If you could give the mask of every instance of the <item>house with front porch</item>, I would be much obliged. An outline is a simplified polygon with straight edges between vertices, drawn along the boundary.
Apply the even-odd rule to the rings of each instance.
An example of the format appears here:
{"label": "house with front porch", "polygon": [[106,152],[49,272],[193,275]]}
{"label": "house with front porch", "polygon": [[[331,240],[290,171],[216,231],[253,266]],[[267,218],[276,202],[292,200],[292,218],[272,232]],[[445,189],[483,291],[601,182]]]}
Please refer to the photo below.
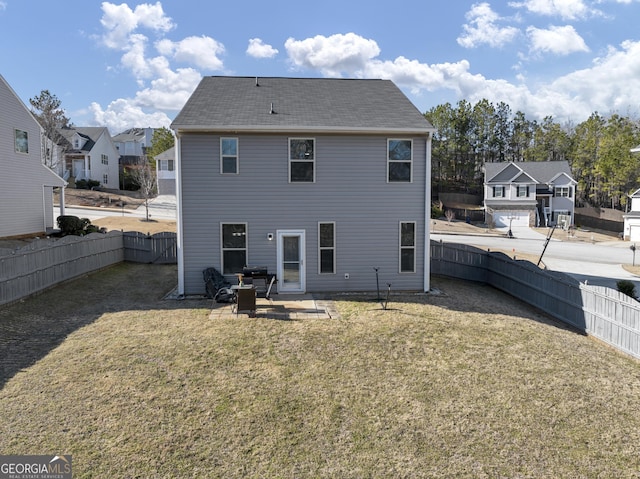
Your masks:
{"label": "house with front porch", "polygon": [[574,224],[575,190],[577,183],[573,177],[568,161],[546,161],[542,162],[505,162],[484,164],[484,195],[485,221],[497,227],[515,227],[520,226],[531,227],[559,225],[566,228]]}
{"label": "house with front porch", "polygon": [[0,204],[0,238],[20,237],[44,234],[56,227],[53,206],[53,189],[57,187],[62,188],[66,185],[65,181],[42,163],[42,131],[39,123],[4,78],[0,74],[0,167],[2,171],[0,178],[0,187],[4,200]]}
{"label": "house with front porch", "polygon": [[58,129],[62,139],[55,154],[61,158],[56,163],[59,169],[58,173],[73,186],[78,181],[82,180],[86,181],[93,180],[99,182],[102,187],[110,189],[119,189],[119,153],[112,140],[110,133],[106,127],[71,127]]}
{"label": "house with front porch", "polygon": [[[624,222],[623,239],[633,242],[640,242],[640,188],[630,195],[630,211],[623,215]],[[640,147],[638,147],[638,151],[640,151]]]}
{"label": "house with front porch", "polygon": [[301,78],[204,77],[172,124],[176,137],[176,171],[178,234],[178,292],[185,295],[204,294],[203,269],[214,266],[233,282],[245,266],[265,268],[276,275],[278,293],[345,291],[376,291],[376,273],[383,288],[388,282],[394,290],[429,291],[429,242],[431,143],[434,128],[392,81],[384,80]]}

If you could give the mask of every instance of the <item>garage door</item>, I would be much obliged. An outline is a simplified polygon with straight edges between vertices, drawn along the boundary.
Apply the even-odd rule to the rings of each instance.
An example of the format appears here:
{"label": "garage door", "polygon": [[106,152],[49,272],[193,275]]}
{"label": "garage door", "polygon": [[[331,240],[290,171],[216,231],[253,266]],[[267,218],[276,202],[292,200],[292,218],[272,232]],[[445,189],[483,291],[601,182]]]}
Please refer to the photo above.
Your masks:
{"label": "garage door", "polygon": [[630,228],[630,235],[629,240],[632,242],[640,242],[640,225],[631,225]]}
{"label": "garage door", "polygon": [[526,212],[495,212],[493,216],[494,217],[495,227],[499,228],[504,227],[529,227],[529,214]]}

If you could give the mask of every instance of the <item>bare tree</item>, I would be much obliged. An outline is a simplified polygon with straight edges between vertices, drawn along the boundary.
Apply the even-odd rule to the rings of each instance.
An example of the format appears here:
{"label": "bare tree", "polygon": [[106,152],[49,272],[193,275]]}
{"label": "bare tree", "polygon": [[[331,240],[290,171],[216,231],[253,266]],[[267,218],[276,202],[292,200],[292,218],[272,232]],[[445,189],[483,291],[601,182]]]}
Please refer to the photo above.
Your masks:
{"label": "bare tree", "polygon": [[452,220],[455,219],[456,215],[454,211],[450,209],[447,209],[445,213],[445,218],[446,218],[448,223],[451,223]]}
{"label": "bare tree", "polygon": [[62,156],[62,151],[64,142],[64,138],[58,130],[70,126],[70,121],[61,107],[61,102],[56,95],[52,94],[47,90],[43,90],[39,95],[29,100],[31,107],[31,111],[38,121],[42,129],[42,158],[44,164],[55,171]]}
{"label": "bare tree", "polygon": [[140,188],[139,190],[143,198],[146,212],[146,221],[150,221],[149,212],[149,202],[151,198],[153,198],[157,189],[157,180],[156,173],[146,157],[145,157],[142,163],[131,168],[131,175],[134,181],[138,184]]}

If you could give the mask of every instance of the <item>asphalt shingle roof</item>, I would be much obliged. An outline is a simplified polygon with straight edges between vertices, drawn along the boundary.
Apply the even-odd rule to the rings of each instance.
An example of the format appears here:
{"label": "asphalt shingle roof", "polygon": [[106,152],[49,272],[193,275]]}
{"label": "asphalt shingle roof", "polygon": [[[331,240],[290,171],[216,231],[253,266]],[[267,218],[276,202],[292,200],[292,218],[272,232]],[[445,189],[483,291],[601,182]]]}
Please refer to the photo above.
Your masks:
{"label": "asphalt shingle roof", "polygon": [[514,164],[538,182],[545,184],[549,182],[560,173],[565,173],[569,178],[573,178],[568,161],[542,161],[540,162],[519,162],[507,163],[503,162],[497,163],[485,163],[485,174],[486,181],[490,181],[510,164]]}
{"label": "asphalt shingle roof", "polygon": [[283,130],[296,131],[312,130],[321,131],[390,131],[425,132],[432,131],[433,127],[393,82],[386,80],[257,77],[204,77],[201,82],[171,125],[174,130],[234,130],[273,131]]}

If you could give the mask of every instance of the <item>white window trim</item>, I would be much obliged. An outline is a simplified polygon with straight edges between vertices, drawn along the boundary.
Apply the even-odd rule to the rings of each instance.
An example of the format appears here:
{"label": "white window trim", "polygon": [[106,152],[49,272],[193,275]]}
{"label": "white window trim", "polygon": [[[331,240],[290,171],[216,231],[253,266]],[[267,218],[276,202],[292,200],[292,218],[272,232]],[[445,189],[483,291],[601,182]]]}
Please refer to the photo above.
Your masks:
{"label": "white window trim", "polygon": [[[318,224],[318,274],[324,275],[337,274],[337,266],[336,243],[336,235],[337,237],[336,223],[333,221],[319,221]],[[321,237],[320,230],[322,224],[329,224],[333,225],[333,245],[330,247],[326,247],[321,246]],[[329,249],[333,251],[333,271],[329,273],[321,271],[321,251],[324,250],[329,250]]]}
{"label": "white window trim", "polygon": [[[316,154],[317,143],[315,137],[289,137],[287,147],[288,145],[288,182],[297,184],[312,183],[316,183],[316,160],[317,152]],[[309,160],[291,159],[291,140],[313,140],[313,159]],[[301,181],[292,181],[291,176],[291,166],[293,162],[302,163],[313,163],[313,179],[311,182]]]}
{"label": "white window trim", "polygon": [[[224,275],[224,251],[245,251],[245,260],[248,265],[249,263],[249,257],[248,238],[249,240],[248,223],[246,222],[242,222],[226,221],[220,223],[220,229],[219,233],[220,243],[220,264],[221,268],[220,272]],[[244,225],[245,233],[245,248],[224,248],[223,233],[223,229],[225,225]]]}
{"label": "white window trim", "polygon": [[[398,235],[399,257],[398,270],[399,274],[415,274],[417,270],[416,268],[417,256],[417,221],[400,221],[398,230],[399,236]],[[402,246],[402,226],[405,224],[413,224],[414,237],[413,238],[413,246]],[[402,271],[402,253],[403,249],[413,249],[413,266],[412,271]]]}
{"label": "white window trim", "polygon": [[[239,139],[236,137],[220,137],[219,147],[220,149],[220,174],[227,175],[239,175],[239,155],[240,157],[239,150]],[[223,140],[235,140],[236,144],[236,153],[235,158],[236,170],[235,172],[224,172],[223,161],[225,157],[230,158],[234,157],[233,155],[223,155]]]}
{"label": "white window trim", "polygon": [[[506,189],[504,185],[496,185],[492,186],[492,192],[493,198],[505,198],[506,196]],[[497,191],[501,191],[501,195],[496,195]]]}
{"label": "white window trim", "polygon": [[[27,130],[23,130],[19,128],[14,128],[14,149],[16,153],[28,155],[29,153],[29,133]],[[18,147],[18,132],[23,132],[26,136],[26,151],[21,151]]]}
{"label": "white window trim", "polygon": [[[571,186],[565,185],[561,185],[563,186],[554,186],[554,197],[563,198],[571,198]],[[560,191],[561,192],[566,191],[566,195],[562,194],[556,194]]]}
{"label": "white window trim", "polygon": [[[386,177],[387,183],[413,183],[414,161],[413,162],[414,144],[412,138],[387,138],[387,147],[386,151],[387,161]],[[409,161],[410,163],[410,176],[409,181],[389,181],[389,167],[391,163],[407,163],[403,160],[391,160],[389,157],[389,145],[391,141],[409,141],[411,145],[411,157]]]}
{"label": "white window trim", "polygon": [[[517,185],[516,190],[516,196],[519,198],[528,198],[529,196],[529,185]],[[524,189],[524,194],[522,195],[520,194],[520,190],[521,188]]]}

